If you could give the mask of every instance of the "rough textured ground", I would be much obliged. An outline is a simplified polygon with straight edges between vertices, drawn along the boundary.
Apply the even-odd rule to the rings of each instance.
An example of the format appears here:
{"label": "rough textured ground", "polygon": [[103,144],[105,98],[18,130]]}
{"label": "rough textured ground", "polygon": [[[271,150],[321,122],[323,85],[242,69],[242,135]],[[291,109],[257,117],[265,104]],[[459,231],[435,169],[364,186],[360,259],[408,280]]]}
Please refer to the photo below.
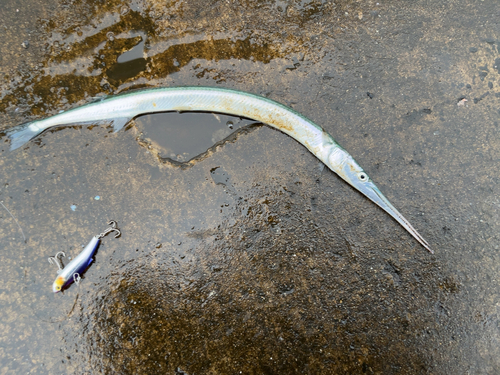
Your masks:
{"label": "rough textured ground", "polygon": [[[94,97],[147,86],[204,85],[234,88],[260,94],[291,106],[324,127],[356,158],[383,192],[431,244],[437,254],[431,256],[391,218],[325,168],[296,141],[264,125],[241,134],[183,169],[156,157],[155,149],[148,149],[135,125],[114,135],[104,126],[72,127],[46,133],[17,152],[8,152],[8,142],[0,145],[0,200],[13,216],[0,206],[0,374],[45,373],[199,374],[352,373],[381,374],[495,374],[500,372],[499,207],[500,125],[500,10],[497,0],[337,1],[244,1],[64,0],[28,1],[3,0],[0,5],[0,130],[88,102]],[[117,220],[124,234],[118,239],[106,237],[80,287],[73,286],[63,294],[50,293],[55,270],[45,259],[61,250],[74,257],[92,236],[102,231],[110,219]]]}

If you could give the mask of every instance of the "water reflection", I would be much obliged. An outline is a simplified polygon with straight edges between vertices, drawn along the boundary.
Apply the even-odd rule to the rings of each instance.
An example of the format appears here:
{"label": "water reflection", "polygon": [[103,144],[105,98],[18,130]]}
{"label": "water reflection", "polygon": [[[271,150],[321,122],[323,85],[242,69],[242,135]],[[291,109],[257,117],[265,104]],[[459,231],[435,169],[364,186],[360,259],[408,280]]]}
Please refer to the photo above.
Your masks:
{"label": "water reflection", "polygon": [[171,112],[140,116],[135,121],[139,134],[138,139],[139,143],[153,152],[161,159],[176,163],[185,163],[190,161],[194,158],[200,159],[200,155],[208,153],[207,151],[241,130],[256,122],[252,120],[223,114],[186,112],[184,113]]}
{"label": "water reflection", "polygon": [[[321,1],[300,0],[289,3],[278,1],[241,2],[234,4],[223,1],[197,2],[170,1],[161,5],[144,1],[132,2],[115,0],[104,3],[92,0],[81,0],[60,12],[53,14],[50,19],[41,19],[38,24],[43,32],[38,39],[45,58],[33,68],[23,69],[15,77],[5,76],[11,83],[3,86],[1,94],[0,111],[21,111],[26,117],[53,114],[74,104],[83,104],[93,97],[104,93],[111,94],[125,84],[134,83],[144,86],[177,72],[194,60],[199,60],[196,77],[203,78],[208,72],[202,61],[217,62],[223,60],[237,62],[241,60],[267,64],[274,59],[309,50],[317,38],[310,39],[300,28],[307,24],[317,31],[318,35],[326,31],[319,21],[323,15],[342,14],[344,9],[357,6],[355,1],[344,1],[340,4]],[[269,32],[266,24],[254,18],[252,12],[263,13],[272,19],[272,24],[284,26],[284,31]],[[241,15],[252,15],[242,23],[237,18],[223,21],[217,17],[221,14],[232,14],[237,11]],[[210,75],[216,82],[224,82],[220,71]],[[258,71],[262,68],[257,65],[253,71]]]}
{"label": "water reflection", "polygon": [[76,37],[63,39],[65,42],[53,41],[47,51],[49,55],[42,69],[35,69],[24,75],[23,79],[10,89],[4,90],[0,107],[0,111],[15,108],[23,108],[26,115],[44,116],[55,113],[71,103],[83,104],[91,98],[104,93],[110,94],[123,84],[141,78],[148,80],[163,78],[180,70],[194,59],[201,61],[244,60],[266,64],[283,54],[278,46],[257,37],[236,38],[222,34],[208,37],[204,34],[166,42],[156,39],[151,19],[136,11],[129,11],[113,24],[91,33],[86,37],[79,37],[80,29],[76,32]]}

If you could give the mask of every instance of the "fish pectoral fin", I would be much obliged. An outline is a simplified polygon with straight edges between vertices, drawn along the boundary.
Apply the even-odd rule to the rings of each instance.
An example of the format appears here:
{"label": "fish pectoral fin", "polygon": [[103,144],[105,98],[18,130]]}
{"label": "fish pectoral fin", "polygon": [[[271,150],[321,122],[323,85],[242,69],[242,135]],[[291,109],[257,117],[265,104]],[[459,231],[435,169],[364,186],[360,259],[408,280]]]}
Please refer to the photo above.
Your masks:
{"label": "fish pectoral fin", "polygon": [[125,117],[123,118],[116,118],[112,120],[112,125],[115,133],[116,132],[117,132],[123,128],[126,124],[132,120],[132,118]]}

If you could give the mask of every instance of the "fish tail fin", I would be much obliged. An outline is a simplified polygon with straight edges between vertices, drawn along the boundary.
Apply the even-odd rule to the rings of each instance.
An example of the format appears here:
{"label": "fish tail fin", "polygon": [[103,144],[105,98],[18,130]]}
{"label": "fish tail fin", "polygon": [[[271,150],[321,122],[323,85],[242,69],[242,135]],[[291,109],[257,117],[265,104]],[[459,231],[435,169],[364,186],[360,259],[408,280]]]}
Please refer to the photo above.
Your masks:
{"label": "fish tail fin", "polygon": [[29,126],[35,122],[29,122],[24,124],[17,126],[7,131],[7,136],[10,140],[10,151],[14,150],[22,146],[35,137],[41,133],[43,129],[32,130],[34,128]]}

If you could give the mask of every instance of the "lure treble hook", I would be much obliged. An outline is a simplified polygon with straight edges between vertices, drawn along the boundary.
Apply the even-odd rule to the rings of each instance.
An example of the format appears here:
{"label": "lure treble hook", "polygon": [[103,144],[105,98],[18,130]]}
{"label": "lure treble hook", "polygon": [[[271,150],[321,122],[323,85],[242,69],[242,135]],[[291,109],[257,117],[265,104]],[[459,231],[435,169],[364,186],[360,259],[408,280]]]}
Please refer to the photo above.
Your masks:
{"label": "lure treble hook", "polygon": [[119,237],[121,235],[121,231],[117,228],[117,224],[116,221],[111,220],[108,224],[109,225],[112,227],[108,228],[102,233],[95,237],[99,238],[98,239],[102,238],[108,234],[109,233],[114,231],[118,233],[115,236],[115,238]]}
{"label": "lure treble hook", "polygon": [[51,264],[55,264],[58,267],[57,274],[61,273],[64,267],[61,259],[59,259],[60,256],[65,257],[65,253],[61,251],[54,256],[48,258],[48,262]]}

